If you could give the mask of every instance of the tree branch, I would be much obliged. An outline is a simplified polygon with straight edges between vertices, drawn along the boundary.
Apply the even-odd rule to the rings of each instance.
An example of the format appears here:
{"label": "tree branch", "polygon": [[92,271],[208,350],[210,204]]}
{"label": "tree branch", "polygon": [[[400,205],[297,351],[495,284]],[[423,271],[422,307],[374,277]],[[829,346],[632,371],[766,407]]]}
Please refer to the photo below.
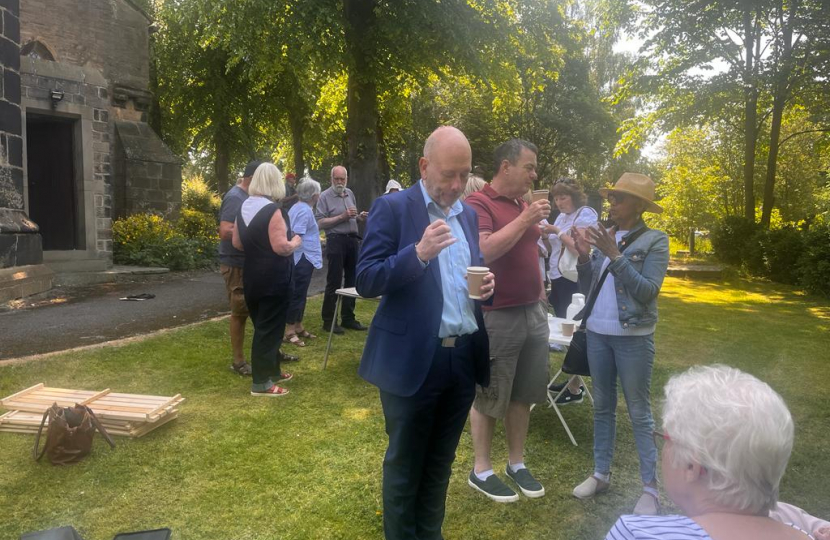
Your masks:
{"label": "tree branch", "polygon": [[830,128],[823,128],[817,129],[805,130],[793,133],[789,135],[780,141],[778,145],[779,150],[784,143],[795,137],[803,134],[821,132],[830,132]]}

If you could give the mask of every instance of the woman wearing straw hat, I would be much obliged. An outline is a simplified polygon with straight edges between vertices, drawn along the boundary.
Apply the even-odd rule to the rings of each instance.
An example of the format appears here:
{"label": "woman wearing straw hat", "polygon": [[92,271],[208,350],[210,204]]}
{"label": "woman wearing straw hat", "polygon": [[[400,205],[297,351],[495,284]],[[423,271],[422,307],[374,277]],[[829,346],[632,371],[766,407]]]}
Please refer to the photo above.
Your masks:
{"label": "woman wearing straw hat", "polygon": [[644,174],[624,173],[612,188],[598,190],[609,203],[609,217],[616,224],[609,231],[601,226],[589,228],[582,232],[572,228],[579,262],[577,267],[580,287],[588,296],[599,286],[599,292],[592,310],[587,319],[587,354],[593,385],[594,409],[594,473],[572,491],[577,498],[587,499],[609,488],[615,440],[617,392],[617,380],[619,376],[632,425],[640,463],[640,473],[644,489],[634,509],[634,514],[656,514],[659,510],[656,477],[657,452],[653,436],[654,425],[650,400],[650,387],[655,348],[653,336],[657,321],[657,298],[667,269],[669,257],[669,241],[665,232],[648,229],[641,216],[645,212],[661,213],[663,208],[654,203],[654,183]]}

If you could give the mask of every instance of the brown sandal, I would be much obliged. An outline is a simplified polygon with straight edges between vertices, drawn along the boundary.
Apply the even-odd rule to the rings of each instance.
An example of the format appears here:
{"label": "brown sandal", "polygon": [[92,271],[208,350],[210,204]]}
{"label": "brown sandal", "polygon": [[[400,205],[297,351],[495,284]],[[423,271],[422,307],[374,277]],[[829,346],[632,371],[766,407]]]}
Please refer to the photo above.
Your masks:
{"label": "brown sandal", "polygon": [[317,338],[317,336],[311,333],[304,329],[304,330],[296,334],[300,337],[306,339],[313,339]]}

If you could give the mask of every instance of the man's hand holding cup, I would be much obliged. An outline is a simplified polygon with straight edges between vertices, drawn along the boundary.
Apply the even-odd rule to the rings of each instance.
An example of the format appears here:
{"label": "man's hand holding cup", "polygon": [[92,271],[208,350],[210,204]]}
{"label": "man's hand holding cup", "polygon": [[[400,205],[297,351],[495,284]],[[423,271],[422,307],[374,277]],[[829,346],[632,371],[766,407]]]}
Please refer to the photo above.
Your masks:
{"label": "man's hand holding cup", "polygon": [[545,199],[535,201],[524,209],[521,215],[528,227],[537,224],[544,219],[549,217],[551,210],[551,203],[546,199]]}
{"label": "man's hand holding cup", "polygon": [[451,229],[444,220],[439,219],[431,223],[425,230],[421,239],[415,246],[416,254],[419,260],[425,263],[436,257],[443,249],[456,242],[456,238],[452,236]]}
{"label": "man's hand holding cup", "polygon": [[469,298],[484,301],[488,300],[494,294],[495,283],[494,274],[486,267],[471,267],[467,267],[467,274]]}

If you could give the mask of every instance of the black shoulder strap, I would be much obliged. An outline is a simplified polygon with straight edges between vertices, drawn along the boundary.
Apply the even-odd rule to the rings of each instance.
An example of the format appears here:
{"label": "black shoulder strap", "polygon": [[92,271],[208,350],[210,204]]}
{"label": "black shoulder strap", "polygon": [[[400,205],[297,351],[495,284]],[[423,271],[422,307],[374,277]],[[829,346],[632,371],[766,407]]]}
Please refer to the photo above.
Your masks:
{"label": "black shoulder strap", "polygon": [[[596,285],[592,291],[584,309],[582,312],[582,320],[580,328],[585,328],[587,320],[592,310],[604,282],[610,270],[610,263],[606,267]],[[621,253],[642,234],[648,230],[648,227],[644,226],[628,236],[619,248]]]}
{"label": "black shoulder strap", "polygon": [[46,444],[41,452],[38,451],[39,443],[46,420],[51,410],[51,407],[44,412],[40,426],[37,433],[33,449],[33,457],[37,462],[41,459],[46,450]]}

